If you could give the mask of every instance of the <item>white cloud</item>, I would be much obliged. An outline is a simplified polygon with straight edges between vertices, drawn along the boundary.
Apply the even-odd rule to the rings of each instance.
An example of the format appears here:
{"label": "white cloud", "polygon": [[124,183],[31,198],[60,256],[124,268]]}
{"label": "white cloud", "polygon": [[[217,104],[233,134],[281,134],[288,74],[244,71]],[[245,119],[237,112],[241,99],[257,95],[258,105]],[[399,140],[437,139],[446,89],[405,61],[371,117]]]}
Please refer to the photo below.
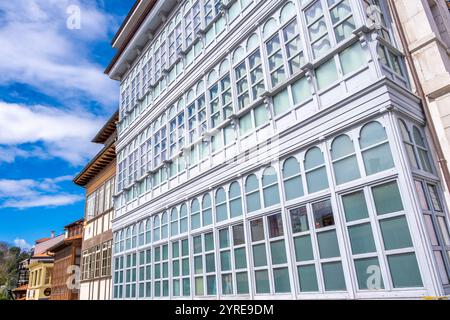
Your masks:
{"label": "white cloud", "polygon": [[[115,104],[117,99],[117,84],[102,73],[104,68],[88,59],[91,41],[106,40],[110,29],[116,28],[117,24],[112,17],[98,9],[92,2],[71,0],[16,0],[14,1],[0,1],[0,38],[2,42],[0,49],[0,84],[20,83],[28,85],[57,99],[78,99],[81,95],[105,105]],[[69,16],[66,11],[70,5],[78,5],[81,9],[81,30],[69,30],[66,26],[66,22]]]}
{"label": "white cloud", "polygon": [[38,207],[56,207],[74,204],[75,203],[83,199],[83,197],[79,195],[66,195],[62,194],[58,195],[40,196],[35,198],[16,200],[8,200],[4,202],[1,206],[3,208],[7,208],[24,209]]}
{"label": "white cloud", "polygon": [[68,205],[75,203],[82,200],[83,196],[76,194],[70,194],[63,192],[60,183],[73,180],[71,176],[60,176],[60,177],[40,179],[41,180],[25,179],[16,180],[4,179],[0,179],[0,208],[12,208],[21,209],[37,207],[54,207]]}
{"label": "white cloud", "polygon": [[14,241],[15,246],[16,246],[22,249],[23,250],[29,251],[30,250],[33,248],[33,245],[29,244],[25,239],[21,239],[17,238]]}
{"label": "white cloud", "polygon": [[[30,157],[37,157],[43,159],[50,157],[56,157],[61,158],[75,165],[82,164],[94,154],[98,151],[101,146],[90,143],[91,139],[102,125],[103,120],[81,112],[70,111],[62,110],[57,108],[41,106],[27,106],[16,104],[5,103],[0,101],[0,122],[2,129],[0,132],[0,161],[12,163],[17,157],[29,158]],[[41,141],[45,147],[45,151],[41,148],[35,147],[30,150],[26,150],[19,145],[36,143]]]}

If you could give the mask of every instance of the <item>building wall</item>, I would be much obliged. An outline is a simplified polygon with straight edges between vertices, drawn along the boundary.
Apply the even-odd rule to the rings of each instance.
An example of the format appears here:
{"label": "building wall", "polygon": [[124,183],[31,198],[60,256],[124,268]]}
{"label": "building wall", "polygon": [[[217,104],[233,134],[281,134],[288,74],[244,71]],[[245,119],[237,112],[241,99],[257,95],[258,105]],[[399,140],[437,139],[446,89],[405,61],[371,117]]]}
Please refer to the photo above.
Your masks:
{"label": "building wall", "polygon": [[44,293],[47,289],[51,289],[51,282],[53,267],[53,263],[32,263],[29,268],[30,272],[30,281],[28,286],[27,295],[27,300],[48,300],[51,296]]}
{"label": "building wall", "polygon": [[[417,98],[411,93],[406,71],[385,6],[385,27],[376,34],[361,27],[369,22],[364,1],[340,2],[340,7],[327,7],[328,1],[297,2],[281,1],[238,1],[225,11],[225,31],[208,43],[208,35],[198,37],[197,44],[184,44],[182,58],[171,65],[166,75],[144,73],[159,60],[160,44],[167,42],[170,62],[170,35],[180,16],[189,17],[194,12],[184,1],[173,10],[123,78],[121,85],[122,98],[118,150],[117,198],[115,202],[113,295],[115,299],[224,299],[228,297],[248,299],[377,298],[416,298],[449,293],[449,253],[447,209],[442,202],[442,191],[425,137],[424,121]],[[323,24],[331,43],[329,50],[318,51],[314,30]],[[288,41],[296,38],[305,58],[293,66]],[[230,101],[233,115],[221,118],[221,124],[215,125],[215,96],[223,94],[219,103],[225,115]],[[329,24],[335,19],[349,22],[342,40],[337,40],[340,33]],[[210,20],[206,31],[220,29],[221,17]],[[182,20],[182,37],[189,38],[189,22]],[[185,63],[174,79],[169,77],[178,63]],[[364,131],[372,132],[372,141],[367,143]],[[217,149],[210,137],[223,140]]]}
{"label": "building wall", "polygon": [[[450,14],[444,2],[433,0],[428,1],[424,0],[395,0],[394,2],[399,13],[400,18],[408,43],[408,48],[411,52],[422,86],[426,95],[432,116],[432,120],[437,131],[439,139],[447,159],[450,160],[450,108],[448,107],[450,100]],[[447,200],[449,201],[450,197],[446,189]]]}
{"label": "building wall", "polygon": [[89,199],[87,202],[86,209],[87,211],[83,233],[82,254],[80,300],[106,300],[110,299],[110,287],[109,289],[111,274],[111,253],[112,239],[111,222],[113,214],[112,201],[112,193],[114,193],[115,183],[114,185],[115,169],[116,164],[114,160],[86,185],[87,198],[102,188],[108,184],[110,189],[110,199],[106,199],[106,191],[99,193],[105,197],[104,203],[109,202],[109,205],[103,205],[103,210],[98,210],[98,213],[93,216],[88,214],[89,208]]}

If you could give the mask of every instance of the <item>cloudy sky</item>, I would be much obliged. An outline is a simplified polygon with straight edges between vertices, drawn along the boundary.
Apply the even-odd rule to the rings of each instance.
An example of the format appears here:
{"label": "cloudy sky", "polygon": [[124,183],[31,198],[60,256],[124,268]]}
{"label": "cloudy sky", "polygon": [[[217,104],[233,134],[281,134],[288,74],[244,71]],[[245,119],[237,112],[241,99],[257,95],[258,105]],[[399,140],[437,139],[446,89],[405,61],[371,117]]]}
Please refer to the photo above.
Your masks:
{"label": "cloudy sky", "polygon": [[[0,240],[24,247],[32,245],[36,239],[48,236],[53,229],[58,233],[63,232],[63,226],[83,216],[84,206],[84,190],[72,184],[72,179],[101,147],[90,142],[96,133],[115,110],[118,103],[118,83],[108,78],[103,71],[114,54],[110,42],[135,0],[15,0],[11,1],[0,1]],[[74,19],[79,10],[80,20]]]}

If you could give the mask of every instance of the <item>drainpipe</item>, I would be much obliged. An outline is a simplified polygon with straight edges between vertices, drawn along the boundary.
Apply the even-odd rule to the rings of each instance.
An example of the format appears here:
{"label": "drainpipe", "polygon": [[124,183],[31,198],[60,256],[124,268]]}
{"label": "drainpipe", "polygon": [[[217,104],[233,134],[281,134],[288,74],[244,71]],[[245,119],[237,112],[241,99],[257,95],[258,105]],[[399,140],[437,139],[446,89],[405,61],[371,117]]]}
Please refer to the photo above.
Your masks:
{"label": "drainpipe", "polygon": [[400,39],[405,52],[406,60],[410,69],[417,92],[421,100],[422,107],[425,117],[426,123],[430,131],[431,139],[436,151],[439,165],[442,171],[444,180],[448,191],[450,191],[450,173],[444,153],[440,143],[436,129],[433,122],[427,99],[420,81],[411,53],[408,48],[408,44],[406,38],[403,27],[400,21],[398,11],[393,0],[388,0],[388,3],[393,16],[394,21],[397,26]]}

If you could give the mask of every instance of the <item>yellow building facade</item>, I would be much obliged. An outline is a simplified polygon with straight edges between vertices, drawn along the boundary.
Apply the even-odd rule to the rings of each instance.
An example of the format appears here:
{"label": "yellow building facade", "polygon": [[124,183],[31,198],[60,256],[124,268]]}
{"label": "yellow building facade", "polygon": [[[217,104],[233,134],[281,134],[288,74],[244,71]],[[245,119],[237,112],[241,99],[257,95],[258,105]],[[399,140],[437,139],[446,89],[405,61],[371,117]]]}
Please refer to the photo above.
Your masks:
{"label": "yellow building facade", "polygon": [[38,259],[31,262],[29,266],[30,275],[28,288],[26,300],[49,300],[51,293],[51,283],[53,268],[53,257],[47,255],[43,255],[43,257]]}

